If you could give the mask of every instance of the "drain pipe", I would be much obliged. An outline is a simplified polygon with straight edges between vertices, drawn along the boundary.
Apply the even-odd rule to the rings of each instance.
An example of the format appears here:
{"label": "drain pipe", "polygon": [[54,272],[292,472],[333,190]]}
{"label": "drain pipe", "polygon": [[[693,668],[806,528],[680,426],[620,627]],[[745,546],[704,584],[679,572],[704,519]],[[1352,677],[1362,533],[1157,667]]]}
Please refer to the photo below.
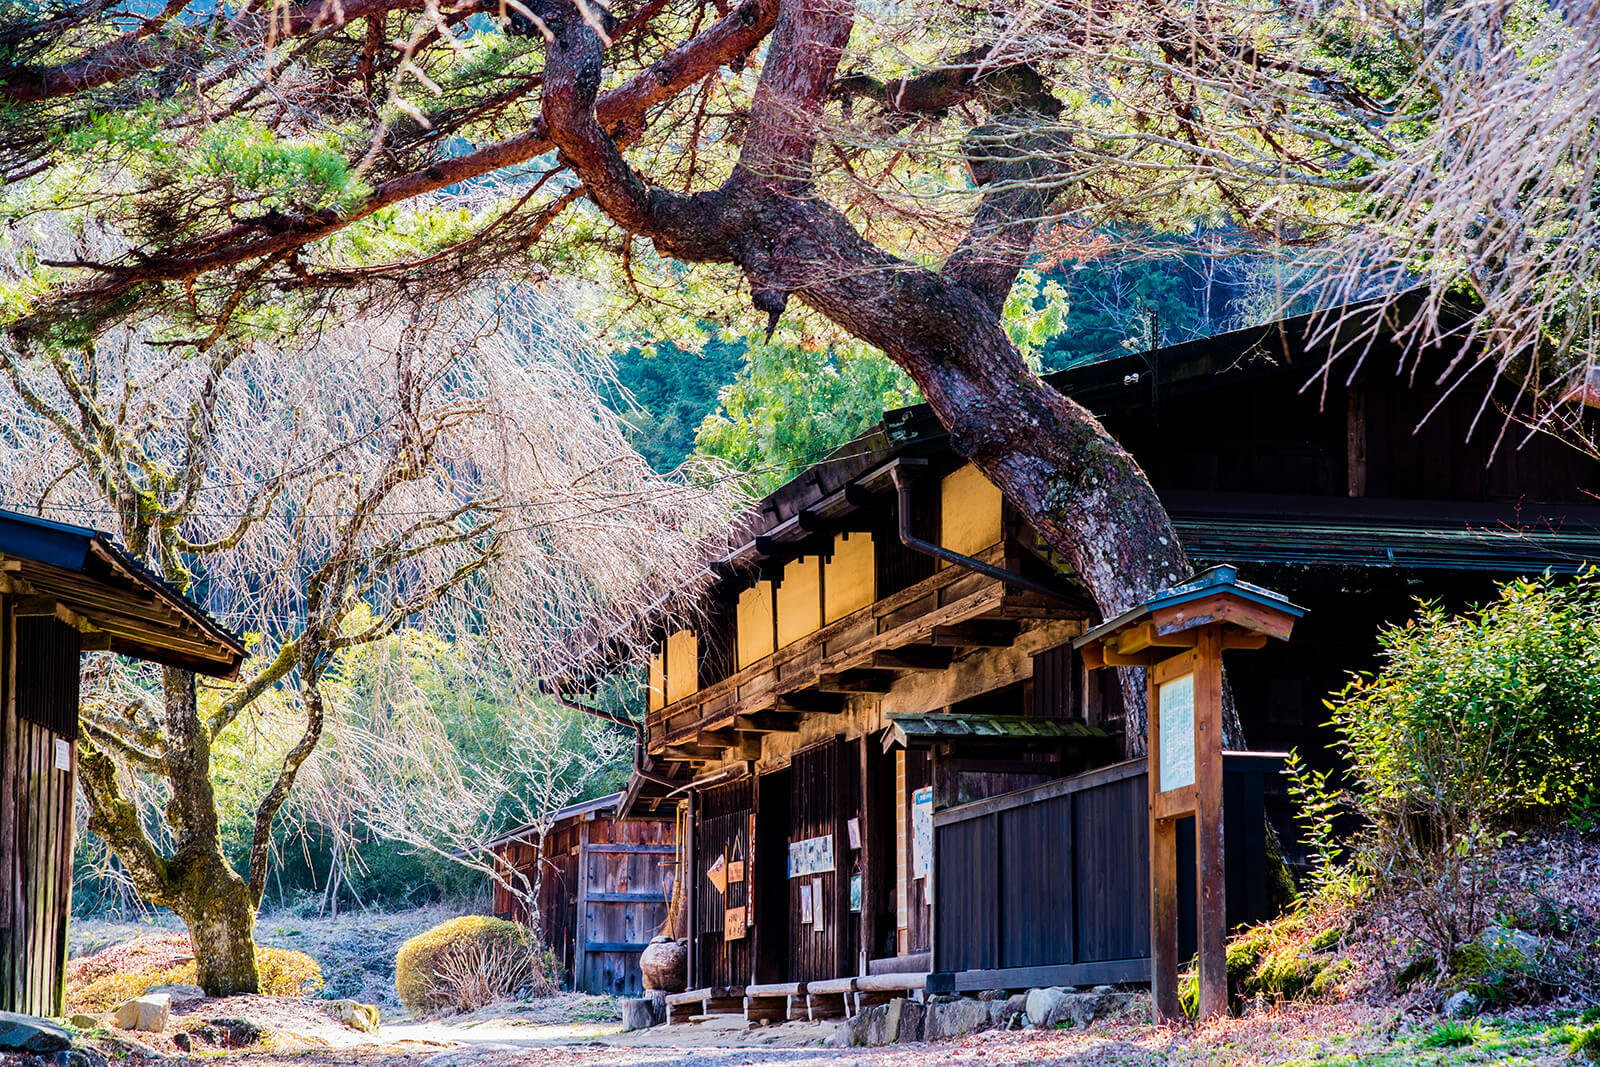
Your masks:
{"label": "drain pipe", "polygon": [[1078,606],[1078,600],[1056,589],[1029,578],[916,537],[911,530],[911,499],[912,481],[904,465],[896,464],[890,472],[897,494],[898,537],[904,546],[922,554],[930,556],[1038,594]]}
{"label": "drain pipe", "polygon": [[641,735],[641,724],[636,721],[602,709],[579,703],[558,692],[551,693],[560,705],[601,720],[611,725],[625,729],[637,736]]}

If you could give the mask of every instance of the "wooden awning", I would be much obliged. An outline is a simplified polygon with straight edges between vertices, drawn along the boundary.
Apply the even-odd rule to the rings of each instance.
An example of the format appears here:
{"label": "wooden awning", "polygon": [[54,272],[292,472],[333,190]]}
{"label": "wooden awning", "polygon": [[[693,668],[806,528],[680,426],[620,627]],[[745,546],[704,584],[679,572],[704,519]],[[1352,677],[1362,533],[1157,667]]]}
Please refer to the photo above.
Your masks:
{"label": "wooden awning", "polygon": [[1110,736],[1103,730],[1081,722],[1035,717],[973,713],[942,712],[938,713],[888,713],[883,743],[886,751],[896,746],[907,747],[952,741],[999,742],[1018,740],[1041,740],[1098,739]]}
{"label": "wooden awning", "polygon": [[54,615],[81,630],[85,650],[107,650],[212,676],[232,677],[246,653],[243,641],[101,532],[0,510],[0,566],[6,591],[21,598],[21,612]]}

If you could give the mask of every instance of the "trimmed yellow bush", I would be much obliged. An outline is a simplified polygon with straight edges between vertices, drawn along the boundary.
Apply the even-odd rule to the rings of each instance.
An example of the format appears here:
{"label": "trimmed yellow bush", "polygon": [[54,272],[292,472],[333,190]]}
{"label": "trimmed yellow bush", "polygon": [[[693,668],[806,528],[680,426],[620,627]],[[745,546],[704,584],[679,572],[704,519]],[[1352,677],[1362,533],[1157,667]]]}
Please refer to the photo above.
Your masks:
{"label": "trimmed yellow bush", "polygon": [[[96,1013],[108,1011],[154,985],[196,984],[197,972],[190,941],[185,934],[148,935],[69,962],[66,1005],[69,1013]],[[263,995],[295,997],[315,993],[323,987],[323,977],[316,960],[301,951],[257,947],[257,962]]]}
{"label": "trimmed yellow bush", "polygon": [[558,979],[557,962],[525,926],[486,916],[462,916],[445,922],[404,942],[396,957],[396,989],[401,1002],[415,1015],[468,1011],[493,1003],[553,993]]}

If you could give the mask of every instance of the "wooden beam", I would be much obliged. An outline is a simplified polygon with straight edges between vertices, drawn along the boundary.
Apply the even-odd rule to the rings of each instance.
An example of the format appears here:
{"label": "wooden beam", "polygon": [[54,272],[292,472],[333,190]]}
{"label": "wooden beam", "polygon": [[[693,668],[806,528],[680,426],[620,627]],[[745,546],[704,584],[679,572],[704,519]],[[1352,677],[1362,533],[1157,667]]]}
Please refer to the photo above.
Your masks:
{"label": "wooden beam", "polygon": [[796,733],[801,730],[796,716],[776,712],[766,711],[737,716],[735,720],[735,729],[749,733]]}
{"label": "wooden beam", "polygon": [[952,649],[917,645],[910,645],[903,648],[876,652],[870,662],[873,668],[898,671],[941,671],[949,668],[954,656]]}
{"label": "wooden beam", "polygon": [[827,673],[820,675],[817,687],[818,691],[834,693],[888,693],[892,687],[895,677],[891,671],[858,668],[836,673]]}
{"label": "wooden beam", "polygon": [[1020,631],[1020,625],[1012,621],[973,620],[968,622],[934,627],[927,642],[934,646],[955,648],[984,647],[998,648],[1007,647],[1014,643]]}
{"label": "wooden beam", "polygon": [[816,690],[802,690],[778,696],[773,711],[780,714],[793,715],[812,713],[837,713],[843,709],[844,702],[840,694]]}

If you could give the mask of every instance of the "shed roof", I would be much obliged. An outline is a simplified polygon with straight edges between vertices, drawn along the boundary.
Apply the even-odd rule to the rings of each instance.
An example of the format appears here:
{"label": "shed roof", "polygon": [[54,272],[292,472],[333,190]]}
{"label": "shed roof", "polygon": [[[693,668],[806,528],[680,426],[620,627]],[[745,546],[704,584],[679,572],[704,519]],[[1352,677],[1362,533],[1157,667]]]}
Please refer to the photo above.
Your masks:
{"label": "shed roof", "polygon": [[242,640],[210,617],[204,610],[100,531],[0,510],[0,562],[12,591],[53,601],[67,619],[81,623],[86,635],[85,647],[96,647],[93,638],[99,636],[104,649],[213,676],[232,676],[246,653]]}
{"label": "shed roof", "polygon": [[[589,816],[636,817],[620,809],[626,792],[618,791],[600,797],[571,804],[551,814],[546,825],[551,828],[564,821]],[[487,847],[492,848],[522,840],[539,831],[539,823],[527,823],[510,830],[487,842]]]}

